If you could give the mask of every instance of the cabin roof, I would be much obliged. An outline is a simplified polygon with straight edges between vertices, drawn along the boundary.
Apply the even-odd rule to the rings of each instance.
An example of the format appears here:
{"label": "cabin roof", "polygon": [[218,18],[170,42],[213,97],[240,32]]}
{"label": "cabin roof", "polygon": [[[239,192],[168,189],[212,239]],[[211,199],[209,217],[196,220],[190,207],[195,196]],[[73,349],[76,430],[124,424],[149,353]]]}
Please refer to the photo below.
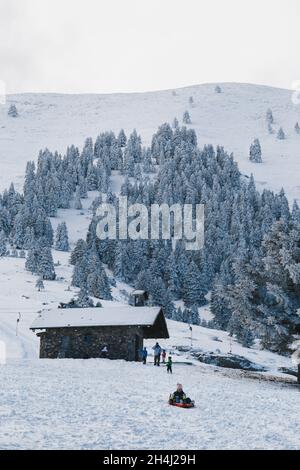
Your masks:
{"label": "cabin roof", "polygon": [[80,308],[54,309],[41,312],[31,325],[31,330],[40,329],[54,328],[77,327],[100,326],[153,326],[162,312],[160,307],[142,307],[120,306],[106,306],[101,308]]}
{"label": "cabin roof", "polygon": [[144,290],[135,289],[137,290],[133,290],[131,293],[131,295],[143,295],[148,292]]}

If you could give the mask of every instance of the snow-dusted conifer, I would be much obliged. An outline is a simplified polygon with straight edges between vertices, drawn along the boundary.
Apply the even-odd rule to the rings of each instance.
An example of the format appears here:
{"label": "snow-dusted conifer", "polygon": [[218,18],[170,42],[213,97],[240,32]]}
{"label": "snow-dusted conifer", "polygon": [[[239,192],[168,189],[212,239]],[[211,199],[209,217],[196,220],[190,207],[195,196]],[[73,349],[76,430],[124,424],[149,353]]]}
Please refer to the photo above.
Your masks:
{"label": "snow-dusted conifer", "polygon": [[56,276],[54,266],[51,250],[51,248],[47,247],[43,247],[40,252],[40,255],[38,260],[38,264],[37,271],[40,276],[43,280],[54,280]]}
{"label": "snow-dusted conifer", "polygon": [[6,239],[5,235],[2,230],[0,233],[0,257],[5,256],[7,251],[6,244]]}
{"label": "snow-dusted conifer", "polygon": [[195,305],[200,306],[205,303],[205,289],[202,276],[197,266],[194,261],[189,263],[184,281],[183,294],[183,300],[187,306],[191,306]]}
{"label": "snow-dusted conifer", "polygon": [[266,119],[267,123],[272,124],[274,123],[274,120],[272,110],[269,108],[266,113]]}
{"label": "snow-dusted conifer", "polygon": [[36,273],[38,272],[38,268],[40,257],[40,248],[34,249],[33,248],[28,250],[27,256],[25,264],[25,269],[31,272],[32,273]]}
{"label": "snow-dusted conifer", "polygon": [[280,140],[284,140],[286,137],[284,132],[282,128],[283,127],[280,127],[277,134],[277,139]]}
{"label": "snow-dusted conifer", "polygon": [[63,222],[58,225],[56,233],[55,249],[61,251],[69,251],[69,245],[68,232],[67,227],[65,222]]}
{"label": "snow-dusted conifer", "polygon": [[177,129],[179,126],[179,122],[177,118],[175,117],[172,124],[173,129]]}
{"label": "snow-dusted conifer", "polygon": [[76,244],[71,254],[70,261],[71,265],[75,266],[77,262],[83,258],[87,250],[87,246],[86,242],[82,239],[79,239]]}
{"label": "snow-dusted conifer", "polygon": [[80,197],[80,190],[78,185],[76,191],[75,195],[74,208],[77,210],[82,210],[82,205]]}
{"label": "snow-dusted conifer", "polygon": [[121,129],[118,136],[118,145],[122,148],[126,146],[127,140],[126,133],[125,135],[124,129]]}
{"label": "snow-dusted conifer", "polygon": [[249,156],[250,161],[256,163],[262,163],[262,154],[261,147],[259,139],[256,138],[253,142],[250,147]]}
{"label": "snow-dusted conifer", "polygon": [[43,280],[40,276],[37,280],[35,287],[37,288],[38,292],[39,292],[43,290],[44,290],[44,285]]}
{"label": "snow-dusted conifer", "polygon": [[191,120],[190,115],[188,111],[185,111],[183,115],[183,123],[186,124],[191,124]]}
{"label": "snow-dusted conifer", "polygon": [[17,108],[13,103],[12,105],[10,105],[8,112],[8,116],[15,118],[17,118],[19,116]]}

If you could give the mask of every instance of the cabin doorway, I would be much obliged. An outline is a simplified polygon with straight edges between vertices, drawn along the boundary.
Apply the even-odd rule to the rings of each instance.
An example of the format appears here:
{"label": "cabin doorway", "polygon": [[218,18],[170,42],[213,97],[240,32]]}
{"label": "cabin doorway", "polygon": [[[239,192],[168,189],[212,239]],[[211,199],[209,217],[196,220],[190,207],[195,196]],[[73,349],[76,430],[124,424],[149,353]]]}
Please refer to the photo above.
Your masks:
{"label": "cabin doorway", "polygon": [[61,345],[58,356],[60,358],[66,358],[71,357],[70,353],[71,337],[69,336],[63,336]]}

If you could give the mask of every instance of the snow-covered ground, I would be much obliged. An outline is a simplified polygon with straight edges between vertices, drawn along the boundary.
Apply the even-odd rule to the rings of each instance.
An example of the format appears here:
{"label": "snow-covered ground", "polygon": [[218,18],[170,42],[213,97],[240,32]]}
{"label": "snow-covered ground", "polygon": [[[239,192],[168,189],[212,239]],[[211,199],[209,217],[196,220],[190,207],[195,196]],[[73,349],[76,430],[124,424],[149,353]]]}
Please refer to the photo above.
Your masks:
{"label": "snow-covered ground", "polygon": [[[25,165],[28,160],[36,159],[40,149],[46,147],[54,151],[65,152],[67,146],[73,144],[82,147],[85,138],[89,136],[95,138],[99,132],[110,130],[117,132],[123,127],[128,134],[135,128],[141,135],[145,145],[150,143],[153,134],[159,125],[165,122],[172,122],[175,116],[181,121],[184,111],[188,109],[201,146],[209,143],[224,146],[229,152],[233,152],[242,172],[248,175],[253,173],[260,188],[270,188],[278,191],[284,187],[291,201],[295,198],[300,199],[300,188],[298,177],[300,166],[300,136],[294,132],[294,124],[300,120],[300,106],[292,102],[292,91],[256,85],[221,83],[223,93],[219,94],[214,93],[215,84],[210,84],[188,87],[176,90],[175,94],[170,90],[149,93],[93,95],[26,94],[8,96],[6,106],[0,106],[0,160],[1,164],[0,189],[4,189],[10,180],[14,181],[18,189],[22,188]],[[261,140],[263,156],[263,164],[252,164],[248,159],[250,143],[257,137]],[[267,108],[273,109],[275,135],[268,134],[265,116]],[[10,103],[15,103],[21,116],[16,119],[6,116]],[[276,133],[281,125],[288,137],[283,141],[276,140]],[[189,104],[189,96],[193,96],[194,104]]]}
{"label": "snow-covered ground", "polygon": [[[299,449],[300,424],[299,419],[300,408],[299,390],[291,387],[222,375],[208,366],[174,365],[174,375],[168,376],[165,367],[155,367],[151,364],[129,363],[122,361],[96,360],[39,360],[28,361],[22,360],[1,367],[0,412],[0,449]],[[177,381],[181,381],[187,393],[195,399],[197,408],[186,410],[170,407],[167,403],[169,393],[175,389]]]}

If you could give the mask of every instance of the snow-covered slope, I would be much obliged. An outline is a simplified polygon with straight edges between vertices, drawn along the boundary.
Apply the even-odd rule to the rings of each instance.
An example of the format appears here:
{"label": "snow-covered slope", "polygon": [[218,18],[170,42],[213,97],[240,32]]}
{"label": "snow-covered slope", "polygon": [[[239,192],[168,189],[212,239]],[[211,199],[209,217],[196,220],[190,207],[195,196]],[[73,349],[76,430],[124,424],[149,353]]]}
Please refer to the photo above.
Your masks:
{"label": "snow-covered slope", "polygon": [[[8,96],[7,105],[0,108],[0,190],[7,186],[12,179],[20,190],[22,186],[25,166],[27,160],[36,158],[39,150],[46,147],[63,153],[68,145],[74,144],[81,147],[86,136],[94,137],[101,131],[112,130],[117,132],[123,127],[128,134],[135,128],[142,136],[144,144],[149,144],[152,136],[159,125],[166,121],[171,122],[175,116],[181,121],[184,111],[188,109],[201,146],[208,143],[223,145],[228,151],[233,152],[243,172],[249,175],[252,171],[260,188],[268,187],[277,191],[284,187],[290,199],[300,198],[300,185],[298,179],[300,164],[300,135],[295,134],[294,127],[296,121],[300,121],[300,105],[293,104],[291,91],[262,86],[242,84],[221,84],[222,94],[215,94],[215,84],[207,84],[180,89],[138,94],[87,95],[28,94]],[[256,136],[261,140],[264,164],[253,164],[248,161],[249,146]],[[275,134],[269,136],[265,119],[265,113],[268,108],[273,109]],[[7,116],[7,109],[11,103],[15,103],[21,116],[15,119]],[[276,139],[276,132],[281,125],[287,136],[286,140],[280,141]],[[194,98],[194,105],[189,104],[189,96]]]}
{"label": "snow-covered slope", "polygon": [[[0,449],[299,449],[299,419],[300,407],[297,388],[223,375],[206,366],[175,365],[173,376],[167,375],[165,367],[144,366],[140,363],[127,363],[123,361],[102,360],[50,360],[13,362],[1,367],[2,384],[0,390]],[[186,391],[196,402],[196,409],[185,410],[169,406],[167,402],[170,392],[174,391],[177,381],[182,381]]]}

